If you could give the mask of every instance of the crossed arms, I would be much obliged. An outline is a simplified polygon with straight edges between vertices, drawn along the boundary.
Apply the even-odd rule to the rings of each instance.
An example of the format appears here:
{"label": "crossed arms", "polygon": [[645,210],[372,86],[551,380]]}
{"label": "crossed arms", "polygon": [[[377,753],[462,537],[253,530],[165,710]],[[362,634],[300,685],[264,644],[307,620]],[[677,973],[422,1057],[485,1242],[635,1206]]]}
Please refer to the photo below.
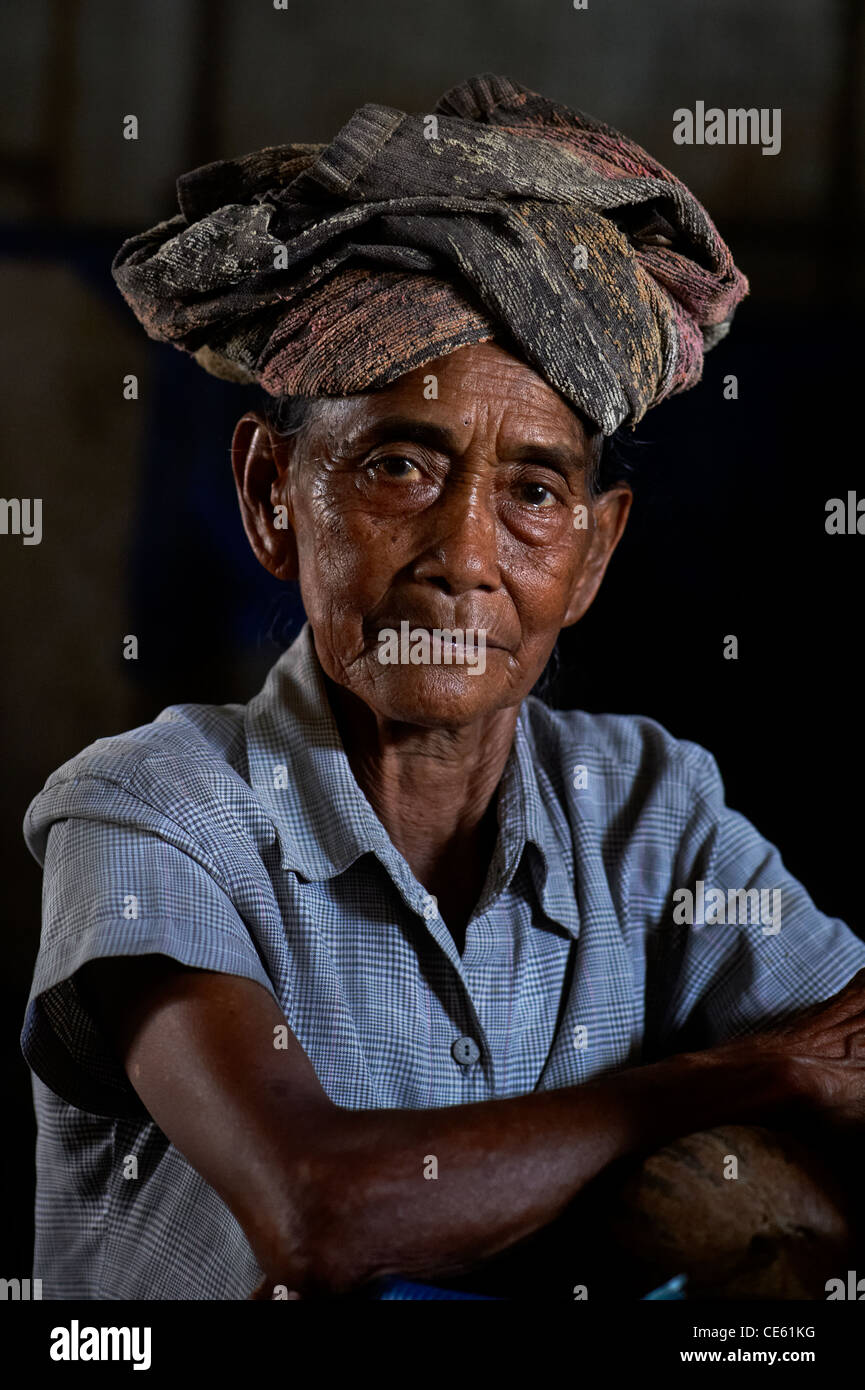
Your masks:
{"label": "crossed arms", "polygon": [[[438,1278],[471,1270],[558,1219],[585,1185],[618,1159],[653,1151],[676,1138],[724,1123],[764,1123],[814,1116],[829,1127],[865,1127],[865,969],[832,998],[762,1032],[700,1052],[687,1053],[580,1085],[504,1099],[425,1110],[348,1110],[335,1105],[324,1092],[309,1059],[291,1032],[286,1050],[273,1047],[274,1029],[286,1025],[276,1001],[260,984],[238,976],[189,968],[163,955],[92,960],[80,971],[79,984],[95,1017],[121,1057],[131,1083],[161,1131],[221,1197],[241,1225],[264,1275],[263,1296],[277,1283],[306,1298],[344,1294],[387,1274]],[[423,1180],[426,1156],[438,1158],[438,1181]]]}

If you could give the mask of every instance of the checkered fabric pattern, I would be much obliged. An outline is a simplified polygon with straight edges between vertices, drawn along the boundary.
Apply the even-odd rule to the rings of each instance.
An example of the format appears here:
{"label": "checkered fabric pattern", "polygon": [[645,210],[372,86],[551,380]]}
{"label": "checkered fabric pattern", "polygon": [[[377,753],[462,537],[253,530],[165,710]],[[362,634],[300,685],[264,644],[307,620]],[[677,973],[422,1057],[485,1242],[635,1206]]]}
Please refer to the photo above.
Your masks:
{"label": "checkered fabric pattern", "polygon": [[[333,1101],[347,1108],[438,1107],[561,1087],[752,1030],[778,1014],[831,995],[865,964],[865,946],[844,923],[820,913],[769,842],[726,804],[718,767],[709,753],[646,718],[552,711],[534,697],[524,701],[498,795],[498,844],[460,956],[435,904],[392,843],[354,778],[331,711],[308,625],[273,667],[262,690],[248,705],[172,705],[148,725],[95,743],[54,772],[26,811],[25,840],[44,870],[42,935],[21,1041],[31,1070],[38,1123],[35,1273],[49,1299],[239,1299],[248,1296],[261,1274],[241,1228],[223,1202],[153,1123],[76,990],[76,972],[88,959],[159,952],[190,966],[252,978],[271,992]],[[782,889],[782,929],[767,935],[760,924],[690,927],[673,921],[673,892],[701,880],[714,887]],[[128,1155],[138,1159],[138,1178],[124,1177]]]}

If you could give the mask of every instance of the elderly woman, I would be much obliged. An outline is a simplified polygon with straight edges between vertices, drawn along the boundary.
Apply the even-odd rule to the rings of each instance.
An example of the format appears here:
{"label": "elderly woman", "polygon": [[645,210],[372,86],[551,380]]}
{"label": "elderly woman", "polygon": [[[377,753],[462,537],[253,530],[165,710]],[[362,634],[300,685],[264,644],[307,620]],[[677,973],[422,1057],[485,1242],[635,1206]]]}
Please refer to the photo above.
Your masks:
{"label": "elderly woman", "polygon": [[[26,840],[45,866],[44,931],[21,1043],[32,1070],[39,1123],[36,1272],[51,1299],[310,1297],[374,1289],[389,1274],[491,1290],[501,1261],[549,1237],[563,1254],[558,1294],[592,1293],[592,1260],[566,1225],[585,1186],[657,1151],[675,1190],[675,1141],[709,1131],[698,1155],[718,1203],[696,1254],[671,1240],[670,1214],[641,1212],[646,1243],[668,1238],[667,1273],[721,1259],[740,1191],[757,1181],[760,1127],[804,1116],[831,1130],[865,1120],[865,947],[845,924],[822,915],[757,830],[726,806],[715,760],[647,718],[553,712],[531,694],[562,631],[590,607],[629,515],[631,490],[610,471],[610,436],[700,376],[703,351],[724,333],[746,286],[703,208],[679,181],[618,132],[494,76],[458,86],[424,117],[369,104],[354,114],[329,147],[283,146],[199,169],[179,180],[180,214],[123,246],[113,266],[120,289],[151,335],[190,351],[212,373],[262,385],[276,405],[237,424],[232,457],[244,526],[257,558],[278,579],[298,582],[309,622],[247,706],[173,705],[146,726],[93,744],[54,773],[27,811]],[[843,1217],[826,1181],[801,1163],[785,1222],[844,1244]]]}

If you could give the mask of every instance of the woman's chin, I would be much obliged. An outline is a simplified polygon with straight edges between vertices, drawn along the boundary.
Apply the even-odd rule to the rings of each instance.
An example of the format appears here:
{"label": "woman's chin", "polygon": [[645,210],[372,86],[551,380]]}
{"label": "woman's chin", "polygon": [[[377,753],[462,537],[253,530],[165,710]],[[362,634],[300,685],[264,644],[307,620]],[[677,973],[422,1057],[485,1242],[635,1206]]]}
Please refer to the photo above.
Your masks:
{"label": "woman's chin", "polygon": [[436,727],[461,727],[511,702],[502,697],[508,693],[500,688],[502,681],[491,672],[464,667],[406,666],[381,667],[373,682],[372,699],[367,700],[381,716],[401,722]]}

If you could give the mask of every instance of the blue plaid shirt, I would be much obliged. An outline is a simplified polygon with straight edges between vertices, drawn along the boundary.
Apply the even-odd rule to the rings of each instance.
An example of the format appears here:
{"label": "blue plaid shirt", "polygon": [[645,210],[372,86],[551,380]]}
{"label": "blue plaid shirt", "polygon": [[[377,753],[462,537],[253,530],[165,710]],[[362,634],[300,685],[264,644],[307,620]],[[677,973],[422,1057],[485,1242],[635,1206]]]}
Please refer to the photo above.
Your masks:
{"label": "blue plaid shirt", "polygon": [[[823,916],[752,824],[726,806],[717,764],[702,747],[675,739],[649,718],[552,711],[534,697],[524,701],[498,795],[499,841],[460,956],[435,905],[389,837],[354,779],[334,721],[307,625],[249,704],[169,706],[151,724],[95,743],[54,772],[25,815],[26,843],[45,869],[41,942],[21,1044],[32,1071],[38,1126],[35,1273],[51,1299],[235,1299],[247,1297],[262,1276],[242,1230],[226,1206],[153,1123],[78,995],[75,972],[90,958],[159,952],[190,966],[253,978],[271,992],[333,1101],[347,1108],[438,1107],[561,1087],[751,1030],[778,1013],[828,997],[865,964],[865,946],[841,921]],[[677,924],[673,894],[700,881],[711,887],[782,889],[782,927]]]}

